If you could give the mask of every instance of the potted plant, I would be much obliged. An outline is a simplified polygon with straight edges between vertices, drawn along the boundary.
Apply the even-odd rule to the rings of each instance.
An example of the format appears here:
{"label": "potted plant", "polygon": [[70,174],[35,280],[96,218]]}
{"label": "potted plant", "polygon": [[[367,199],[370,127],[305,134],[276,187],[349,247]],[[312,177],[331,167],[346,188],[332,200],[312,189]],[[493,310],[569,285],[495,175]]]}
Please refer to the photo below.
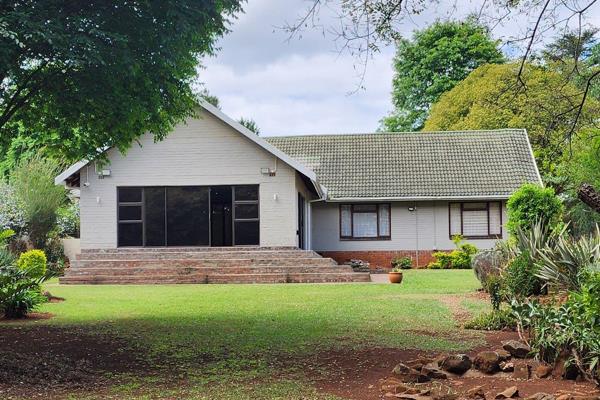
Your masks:
{"label": "potted plant", "polygon": [[389,279],[390,283],[401,283],[403,279],[403,273],[400,267],[394,267],[388,274]]}
{"label": "potted plant", "polygon": [[412,259],[409,257],[398,257],[391,260],[392,269],[389,273],[389,279],[391,283],[401,283],[403,278],[402,269],[408,269],[412,268]]}

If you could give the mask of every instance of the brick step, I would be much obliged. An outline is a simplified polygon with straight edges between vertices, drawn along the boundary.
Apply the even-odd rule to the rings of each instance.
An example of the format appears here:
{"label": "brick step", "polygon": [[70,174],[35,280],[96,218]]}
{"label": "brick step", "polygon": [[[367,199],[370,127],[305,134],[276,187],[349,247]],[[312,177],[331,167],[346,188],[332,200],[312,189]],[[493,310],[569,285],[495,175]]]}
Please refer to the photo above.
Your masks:
{"label": "brick step", "polygon": [[112,252],[82,253],[77,255],[77,260],[149,260],[155,260],[160,259],[165,260],[180,259],[245,259],[276,259],[289,258],[294,259],[303,258],[322,258],[317,253],[310,251],[297,250],[279,251],[270,251],[261,250],[257,251],[241,251],[229,252],[225,251],[217,252],[185,252],[174,251],[152,252],[141,251],[135,252]]}
{"label": "brick step", "polygon": [[331,265],[326,267],[310,265],[296,265],[292,266],[259,266],[237,267],[179,267],[159,266],[119,267],[72,267],[66,270],[67,276],[122,275],[144,276],[147,275],[180,275],[233,274],[289,273],[338,273],[342,272],[346,273],[353,272],[350,267],[344,266]]}
{"label": "brick step", "polygon": [[92,260],[80,260],[75,262],[74,265],[79,268],[93,268],[132,267],[132,268],[145,266],[158,267],[176,267],[180,268],[193,267],[233,267],[256,266],[289,266],[302,265],[321,266],[325,267],[337,264],[332,258],[314,258],[289,258],[255,259],[248,258],[238,259],[175,259],[171,260],[157,259],[113,260],[114,259]]}
{"label": "brick step", "polygon": [[201,252],[205,253],[216,252],[234,252],[257,251],[311,251],[309,250],[302,250],[295,247],[271,247],[249,246],[232,246],[210,247],[203,246],[181,247],[170,246],[168,247],[130,247],[110,248],[106,249],[102,248],[94,249],[81,249],[81,253],[108,253],[151,252],[155,253],[164,252]]}
{"label": "brick step", "polygon": [[60,278],[60,284],[184,284],[213,283],[319,283],[346,282],[370,282],[370,277],[368,273],[328,273],[284,274],[275,273],[271,274],[221,274],[197,276],[186,276],[170,275],[157,277],[141,276],[126,276],[98,275],[91,277],[67,276]]}

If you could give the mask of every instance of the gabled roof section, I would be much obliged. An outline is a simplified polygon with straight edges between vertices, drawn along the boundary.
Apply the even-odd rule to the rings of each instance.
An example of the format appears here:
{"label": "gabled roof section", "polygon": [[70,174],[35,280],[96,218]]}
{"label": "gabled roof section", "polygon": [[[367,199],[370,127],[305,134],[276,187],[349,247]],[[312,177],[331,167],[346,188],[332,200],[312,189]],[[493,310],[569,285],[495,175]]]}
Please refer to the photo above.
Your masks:
{"label": "gabled roof section", "polygon": [[[229,117],[220,110],[204,100],[200,99],[197,101],[203,109],[217,118],[265,150],[281,160],[296,170],[310,180],[313,184],[318,195],[321,197],[325,196],[326,189],[318,183],[316,174],[296,159],[285,153],[239,123]],[[60,185],[64,184],[72,176],[89,163],[89,160],[81,160],[68,168],[55,178],[55,184]]]}
{"label": "gabled roof section", "polygon": [[328,188],[328,199],[334,201],[375,199],[380,200],[481,199],[504,199],[509,197],[518,187],[527,182],[542,184],[526,131],[517,129],[486,131],[420,132],[292,136],[266,138],[269,142],[316,172],[320,182]]}

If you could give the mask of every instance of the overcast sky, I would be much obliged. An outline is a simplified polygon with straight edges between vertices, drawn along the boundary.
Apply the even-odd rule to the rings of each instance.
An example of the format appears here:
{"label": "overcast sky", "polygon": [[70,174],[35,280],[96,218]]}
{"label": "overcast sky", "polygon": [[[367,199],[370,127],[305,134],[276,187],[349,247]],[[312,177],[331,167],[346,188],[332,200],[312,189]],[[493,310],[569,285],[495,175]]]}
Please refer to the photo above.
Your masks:
{"label": "overcast sky", "polygon": [[[200,79],[211,93],[219,97],[222,110],[232,118],[249,117],[256,121],[263,136],[326,133],[371,132],[376,130],[380,119],[389,113],[391,106],[390,94],[393,74],[392,61],[394,51],[392,47],[385,48],[369,62],[364,83],[365,89],[354,92],[357,87],[359,74],[355,69],[357,62],[351,55],[337,53],[332,37],[324,36],[317,30],[309,30],[300,38],[289,40],[287,34],[277,27],[283,25],[285,21],[293,21],[306,10],[311,0],[250,0],[244,6],[245,12],[232,24],[230,33],[219,41],[220,50],[217,56],[204,60],[205,69],[200,71]],[[425,27],[437,18],[457,18],[474,9],[479,1],[458,0],[458,8],[442,5],[404,23],[401,28],[408,36],[413,30]],[[525,21],[510,23],[508,27],[497,28],[494,33],[498,38],[515,32],[519,25],[526,26]],[[331,23],[335,13],[324,9],[320,14],[323,24]]]}

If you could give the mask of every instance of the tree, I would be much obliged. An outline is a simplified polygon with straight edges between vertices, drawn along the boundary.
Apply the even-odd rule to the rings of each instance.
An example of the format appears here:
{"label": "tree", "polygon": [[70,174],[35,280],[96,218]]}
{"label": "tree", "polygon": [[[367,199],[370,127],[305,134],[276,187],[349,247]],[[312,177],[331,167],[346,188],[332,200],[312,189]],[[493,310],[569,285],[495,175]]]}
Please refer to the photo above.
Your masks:
{"label": "tree", "polygon": [[196,99],[190,87],[198,65],[199,56],[214,53],[214,41],[226,32],[228,19],[240,10],[240,0],[152,0],[140,2],[127,0],[63,2],[47,0],[17,0],[0,5],[0,136],[4,148],[16,136],[24,134],[70,160],[97,156],[106,146],[115,146],[124,151],[140,135],[149,131],[158,139],[163,138],[176,123],[193,114]]}
{"label": "tree", "polygon": [[251,131],[258,135],[260,134],[260,130],[258,126],[254,120],[250,118],[246,118],[242,117],[238,122],[245,127]]}
{"label": "tree", "polygon": [[397,51],[394,61],[395,75],[393,80],[392,101],[395,109],[390,115],[382,120],[382,129],[388,131],[409,131],[418,130],[422,128],[431,105],[438,100],[441,95],[452,88],[478,66],[489,63],[501,63],[505,60],[498,46],[498,42],[492,39],[487,28],[470,20],[463,22],[437,22],[423,30],[415,32],[412,40],[402,39],[397,42]]}
{"label": "tree", "polygon": [[507,229],[511,234],[515,235],[519,230],[528,231],[538,222],[551,229],[556,229],[561,223],[563,209],[563,205],[561,201],[556,195],[554,189],[550,188],[545,188],[535,184],[525,184],[512,194],[507,203],[508,217]]}
{"label": "tree", "polygon": [[494,129],[505,128],[523,128],[527,129],[541,172],[545,175],[553,175],[574,127],[575,133],[582,128],[593,124],[600,108],[599,102],[592,98],[585,99],[585,104],[579,109],[579,104],[583,98],[580,90],[573,85],[566,82],[560,74],[543,67],[527,64],[523,74],[525,87],[518,84],[515,78],[519,69],[519,64],[507,64],[503,65],[484,65],[473,71],[467,78],[441,97],[432,108],[424,129],[429,130]]}

